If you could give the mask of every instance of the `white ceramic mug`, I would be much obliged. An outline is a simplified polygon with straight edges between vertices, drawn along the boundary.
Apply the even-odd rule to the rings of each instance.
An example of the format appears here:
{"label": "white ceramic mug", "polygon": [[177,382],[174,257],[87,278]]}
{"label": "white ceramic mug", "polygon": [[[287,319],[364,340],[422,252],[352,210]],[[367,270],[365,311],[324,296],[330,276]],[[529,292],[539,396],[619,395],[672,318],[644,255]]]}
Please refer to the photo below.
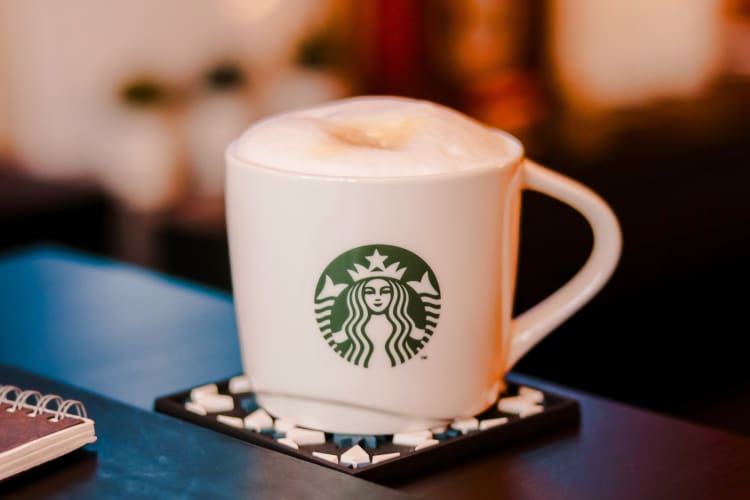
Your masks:
{"label": "white ceramic mug", "polygon": [[[260,404],[272,415],[293,421],[298,425],[332,432],[382,434],[435,427],[457,418],[475,416],[493,404],[504,387],[503,376],[522,355],[592,298],[608,280],[620,257],[621,235],[616,216],[599,196],[579,183],[525,159],[519,140],[503,131],[493,131],[497,140],[508,142],[512,155],[496,164],[462,171],[413,176],[350,177],[293,172],[248,161],[238,156],[236,141],[227,148],[226,202],[232,278],[244,370],[250,378]],[[523,189],[541,192],[569,204],[586,218],[594,231],[594,247],[588,260],[578,274],[547,299],[516,318],[511,317],[519,242],[521,195]]]}

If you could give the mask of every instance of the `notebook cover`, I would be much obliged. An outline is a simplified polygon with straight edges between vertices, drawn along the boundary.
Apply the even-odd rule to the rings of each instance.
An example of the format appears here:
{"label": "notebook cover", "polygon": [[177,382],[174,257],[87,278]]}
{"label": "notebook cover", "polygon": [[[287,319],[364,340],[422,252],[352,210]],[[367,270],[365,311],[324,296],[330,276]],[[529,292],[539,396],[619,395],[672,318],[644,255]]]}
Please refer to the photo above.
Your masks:
{"label": "notebook cover", "polygon": [[29,417],[30,410],[19,410],[11,413],[7,411],[12,405],[0,403],[0,454],[27,443],[69,427],[83,423],[83,420],[76,418],[66,418],[56,422],[49,420],[49,415],[42,414],[33,417]]}

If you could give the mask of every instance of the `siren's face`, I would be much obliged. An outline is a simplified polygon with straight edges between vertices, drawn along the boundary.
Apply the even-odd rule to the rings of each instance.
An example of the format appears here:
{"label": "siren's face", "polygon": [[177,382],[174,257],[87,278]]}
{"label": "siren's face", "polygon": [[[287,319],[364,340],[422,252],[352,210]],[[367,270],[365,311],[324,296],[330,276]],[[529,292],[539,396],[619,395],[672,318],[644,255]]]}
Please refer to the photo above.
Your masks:
{"label": "siren's face", "polygon": [[391,284],[385,280],[380,278],[375,278],[370,280],[365,284],[364,291],[364,298],[369,310],[375,314],[380,314],[384,312],[390,303],[393,292]]}

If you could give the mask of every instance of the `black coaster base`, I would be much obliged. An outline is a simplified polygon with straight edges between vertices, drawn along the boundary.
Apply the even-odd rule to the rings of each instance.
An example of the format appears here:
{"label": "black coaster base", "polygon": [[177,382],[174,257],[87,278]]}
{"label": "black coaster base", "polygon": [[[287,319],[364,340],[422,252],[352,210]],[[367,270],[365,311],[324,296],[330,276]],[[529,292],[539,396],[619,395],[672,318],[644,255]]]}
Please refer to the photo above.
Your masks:
{"label": "black coaster base", "polygon": [[[154,405],[155,410],[282,453],[372,481],[387,483],[449,465],[485,453],[499,450],[502,446],[575,424],[579,421],[579,404],[575,400],[545,391],[541,411],[524,417],[499,411],[496,404],[475,418],[480,420],[507,417],[507,423],[483,430],[472,431],[465,434],[450,430],[434,435],[440,443],[415,451],[414,447],[397,445],[392,442],[392,436],[344,436],[325,433],[326,442],[318,445],[300,446],[298,450],[277,442],[280,433],[266,432],[261,433],[224,424],[216,419],[220,414],[242,418],[258,408],[254,396],[251,392],[233,394],[228,391],[228,380],[215,381],[219,393],[233,396],[235,405],[233,411],[201,415],[187,410],[184,405],[190,398],[190,389],[157,398]],[[313,451],[340,456],[351,446],[358,443],[372,457],[379,455],[398,452],[401,456],[373,464],[361,465],[355,468],[347,465],[333,463],[313,455]],[[520,385],[507,380],[508,389],[500,396],[504,398],[517,395]]]}

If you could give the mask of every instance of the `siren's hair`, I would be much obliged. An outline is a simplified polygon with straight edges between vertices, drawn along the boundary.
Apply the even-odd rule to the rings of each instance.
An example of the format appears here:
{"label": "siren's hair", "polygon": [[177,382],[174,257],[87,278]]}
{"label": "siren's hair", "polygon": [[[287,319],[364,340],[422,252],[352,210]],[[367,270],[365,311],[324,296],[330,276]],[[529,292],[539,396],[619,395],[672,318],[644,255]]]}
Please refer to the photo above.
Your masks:
{"label": "siren's hair", "polygon": [[392,286],[392,298],[389,304],[386,317],[393,327],[393,331],[387,340],[385,348],[391,362],[391,367],[397,364],[396,357],[398,357],[398,362],[402,363],[411,358],[416,353],[412,352],[406,341],[412,331],[416,329],[416,325],[408,312],[409,300],[409,293],[405,286],[399,281],[387,279]]}
{"label": "siren's hair", "polygon": [[[348,315],[342,325],[342,329],[350,342],[350,346],[342,354],[349,362],[367,367],[372,356],[374,345],[365,332],[365,327],[369,320],[371,313],[364,298],[364,287],[369,280],[363,280],[356,283],[346,291],[346,300]],[[388,282],[391,287],[392,295],[386,313],[386,318],[394,328],[386,342],[385,349],[392,366],[410,359],[415,354],[409,346],[406,341],[412,331],[416,329],[415,323],[408,313],[409,293],[405,286],[397,280],[390,278],[380,278]]]}
{"label": "siren's hair", "polygon": [[[371,341],[364,332],[364,327],[369,319],[369,310],[364,300],[363,287],[364,289],[364,280],[356,283],[346,291],[346,301],[348,312],[348,317],[343,321],[342,329],[351,343],[346,359],[358,366],[362,360],[365,367],[367,367],[372,354],[373,346]],[[364,354],[364,360],[361,359]]]}

